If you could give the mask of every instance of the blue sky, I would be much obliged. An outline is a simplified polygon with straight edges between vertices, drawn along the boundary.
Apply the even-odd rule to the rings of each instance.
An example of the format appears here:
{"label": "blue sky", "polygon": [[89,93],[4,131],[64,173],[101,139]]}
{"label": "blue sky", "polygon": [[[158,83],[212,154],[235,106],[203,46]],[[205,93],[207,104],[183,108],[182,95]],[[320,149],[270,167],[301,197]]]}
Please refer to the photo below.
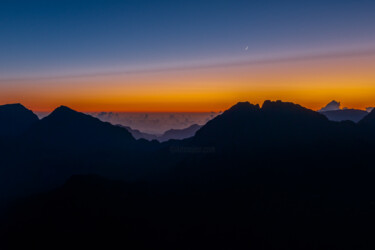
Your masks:
{"label": "blue sky", "polygon": [[[128,1],[99,1],[95,0],[85,1],[36,1],[2,0],[0,11],[0,74],[4,77],[36,75],[81,73],[93,70],[107,70],[116,67],[140,67],[153,64],[222,59],[246,55],[257,55],[273,53],[341,47],[352,47],[368,45],[375,42],[375,2],[362,0],[352,1],[345,0],[337,1],[197,1],[144,1],[140,0]],[[248,46],[248,51],[243,49]]]}

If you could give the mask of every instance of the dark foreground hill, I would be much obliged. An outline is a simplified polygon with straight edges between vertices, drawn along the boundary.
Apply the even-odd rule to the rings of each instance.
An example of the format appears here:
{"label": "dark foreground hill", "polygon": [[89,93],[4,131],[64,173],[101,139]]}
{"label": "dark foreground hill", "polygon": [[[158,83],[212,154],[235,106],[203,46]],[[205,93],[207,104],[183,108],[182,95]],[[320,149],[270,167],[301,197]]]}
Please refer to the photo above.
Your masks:
{"label": "dark foreground hill", "polygon": [[67,107],[61,106],[54,111],[48,116],[31,124],[28,129],[18,136],[8,136],[6,141],[2,140],[0,144],[0,156],[2,160],[0,171],[0,190],[1,195],[0,206],[6,198],[45,190],[62,185],[72,174],[98,174],[113,178],[127,178],[131,179],[133,175],[142,174],[140,171],[136,171],[139,164],[147,162],[149,158],[144,158],[144,154],[154,149],[158,144],[140,140],[135,140],[126,129],[103,122],[98,119],[73,110]]}
{"label": "dark foreground hill", "polygon": [[[262,107],[248,103],[239,103],[209,122],[199,130],[194,137],[180,141],[171,141],[161,144],[155,142],[139,141],[129,138],[127,133],[117,135],[118,130],[114,130],[113,145],[120,145],[109,158],[94,158],[108,147],[98,147],[102,139],[90,139],[88,145],[74,139],[69,132],[50,141],[50,136],[70,128],[74,131],[81,126],[65,124],[58,129],[49,124],[46,130],[55,132],[44,137],[50,151],[43,149],[28,166],[34,168],[40,163],[47,169],[63,159],[60,169],[66,166],[64,176],[72,175],[84,165],[87,171],[71,178],[65,185],[20,200],[12,205],[4,215],[2,230],[4,247],[27,244],[30,248],[50,248],[51,244],[72,245],[88,248],[100,246],[108,248],[150,249],[371,249],[375,246],[372,239],[375,214],[375,168],[373,157],[375,141],[369,134],[373,129],[373,112],[360,123],[330,121],[323,115],[291,103],[266,101]],[[89,118],[73,113],[84,120],[91,120],[85,126],[99,129],[85,131],[81,128],[74,134],[80,138],[84,138],[92,132],[105,134],[104,138],[112,138],[112,127],[94,122]],[[66,152],[59,154],[61,147],[52,147],[54,141],[67,143]],[[69,147],[69,140],[80,145]],[[49,151],[48,165],[44,159]],[[74,158],[65,157],[65,154],[78,156]],[[38,129],[38,133],[44,134],[44,129]],[[131,146],[122,147],[122,141]],[[81,151],[85,144],[88,150]],[[123,136],[123,140],[117,140],[118,136]],[[122,169],[134,169],[129,172]]]}

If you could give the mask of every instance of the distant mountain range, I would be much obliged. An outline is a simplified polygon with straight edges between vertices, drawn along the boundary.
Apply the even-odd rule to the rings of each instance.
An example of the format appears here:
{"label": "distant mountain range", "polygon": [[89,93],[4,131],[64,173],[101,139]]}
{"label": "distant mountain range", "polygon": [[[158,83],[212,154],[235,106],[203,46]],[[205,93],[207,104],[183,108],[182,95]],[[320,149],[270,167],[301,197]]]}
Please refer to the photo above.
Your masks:
{"label": "distant mountain range", "polygon": [[200,112],[198,113],[194,112],[190,113],[186,112],[164,112],[160,113],[156,112],[94,112],[92,113],[86,113],[88,114],[100,119],[100,120],[111,123],[115,125],[117,124],[141,131],[143,133],[160,136],[168,130],[173,129],[184,129],[192,125],[197,124],[202,125],[206,123],[221,113],[219,112]]}
{"label": "distant mountain range", "polygon": [[369,114],[367,111],[352,109],[344,109],[342,110],[337,110],[320,112],[323,114],[329,119],[332,121],[351,121],[356,122],[356,123],[360,121],[366,116]]}
{"label": "distant mountain range", "polygon": [[341,109],[341,104],[340,102],[332,101],[319,111],[319,112],[323,114],[329,119],[332,121],[351,121],[356,122],[356,123],[360,121],[372,111],[372,108],[367,108],[367,110],[349,109],[347,108]]}
{"label": "distant mountain range", "polygon": [[105,246],[110,247],[166,249],[351,249],[374,249],[370,240],[374,232],[371,227],[375,221],[375,168],[373,154],[375,147],[375,109],[357,123],[350,121],[331,121],[322,113],[336,110],[316,112],[293,103],[266,101],[262,106],[244,102],[235,105],[199,128],[195,126],[185,131],[169,131],[165,138],[194,135],[186,139],[161,142],[134,138],[137,132],[111,124],[62,106],[41,120],[21,105],[0,105],[0,216],[1,249],[20,247],[26,242],[30,248],[50,247],[58,242],[64,245],[78,244],[86,247]]}
{"label": "distant mountain range", "polygon": [[164,142],[170,140],[180,140],[192,137],[196,134],[195,133],[203,126],[196,124],[194,124],[184,129],[172,129],[168,130],[161,135],[155,135],[141,132],[141,131],[125,126],[119,125],[118,126],[126,128],[133,136],[136,139],[145,139],[150,141],[155,140],[162,142]]}

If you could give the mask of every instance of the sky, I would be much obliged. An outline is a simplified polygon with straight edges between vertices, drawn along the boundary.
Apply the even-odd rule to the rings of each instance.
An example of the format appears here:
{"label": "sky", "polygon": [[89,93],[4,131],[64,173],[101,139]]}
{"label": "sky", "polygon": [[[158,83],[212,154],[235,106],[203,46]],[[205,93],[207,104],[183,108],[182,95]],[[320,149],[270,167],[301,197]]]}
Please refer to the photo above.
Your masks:
{"label": "sky", "polygon": [[123,1],[71,0],[39,1],[2,0],[0,10],[0,104],[11,103],[21,103],[36,111],[50,111],[62,104],[84,112],[108,111],[129,112],[214,112],[224,110],[239,101],[261,103],[266,99],[292,101],[312,109],[319,109],[333,99],[340,101],[344,106],[363,109],[375,105],[375,2],[371,0],[350,0],[281,1],[277,0],[231,1],[216,0],[212,1],[156,1],[133,0]]}

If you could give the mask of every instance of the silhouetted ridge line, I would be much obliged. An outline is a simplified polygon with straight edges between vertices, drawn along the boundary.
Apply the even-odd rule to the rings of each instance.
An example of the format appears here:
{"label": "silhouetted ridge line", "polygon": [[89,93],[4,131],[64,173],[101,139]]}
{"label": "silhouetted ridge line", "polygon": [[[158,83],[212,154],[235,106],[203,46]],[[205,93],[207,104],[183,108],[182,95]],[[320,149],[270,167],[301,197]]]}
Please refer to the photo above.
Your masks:
{"label": "silhouetted ridge line", "polygon": [[41,120],[32,128],[28,134],[29,138],[39,145],[49,145],[52,147],[62,147],[67,150],[77,148],[75,149],[88,150],[94,148],[108,149],[122,147],[130,147],[130,143],[135,141],[132,135],[125,129],[100,120],[89,115],[78,112],[65,106],[60,106],[54,110],[51,114]]}
{"label": "silhouetted ridge line", "polygon": [[79,112],[72,109],[66,106],[62,105],[60,106],[53,111],[56,112],[70,112],[79,113]]}
{"label": "silhouetted ridge line", "polygon": [[[1,150],[0,191],[9,196],[20,194],[26,196],[30,189],[45,193],[15,205],[6,223],[0,223],[0,235],[3,230],[13,237],[2,237],[13,246],[18,243],[40,241],[50,246],[58,242],[76,243],[77,239],[86,246],[97,245],[92,239],[103,239],[105,244],[115,242],[126,248],[155,248],[166,249],[165,245],[171,242],[178,243],[169,249],[192,248],[213,249],[312,249],[351,249],[375,249],[360,244],[372,239],[373,232],[369,231],[375,219],[374,206],[375,175],[373,157],[375,146],[375,137],[369,135],[374,129],[375,111],[371,112],[362,122],[365,126],[351,122],[333,122],[317,112],[292,103],[266,101],[261,108],[248,102],[238,103],[203,126],[194,137],[180,141],[175,140],[163,143],[136,141],[122,128],[113,126],[65,107],[59,107],[48,117],[35,124],[29,131],[28,136],[10,151],[7,143]],[[33,240],[18,241],[27,237]],[[101,178],[107,177],[116,181]]]}
{"label": "silhouetted ridge line", "polygon": [[27,109],[20,103],[10,103],[12,104],[8,104],[0,105],[0,108],[4,108],[17,109]]}
{"label": "silhouetted ridge line", "polygon": [[8,104],[0,106],[0,136],[16,136],[20,135],[24,133],[34,124],[39,121],[38,117],[30,110],[26,108],[19,103],[14,104]]}
{"label": "silhouetted ridge line", "polygon": [[225,113],[232,113],[236,112],[237,113],[257,111],[261,108],[260,107],[258,104],[254,105],[249,102],[238,102],[238,103],[232,106],[231,108],[224,112]]}
{"label": "silhouetted ridge line", "polygon": [[74,110],[66,106],[61,106],[57,108],[50,114],[43,119],[41,120],[50,119],[61,119],[65,118],[74,119],[83,119],[83,118],[95,120],[100,120],[91,116]]}
{"label": "silhouetted ridge line", "polygon": [[196,133],[192,140],[194,144],[209,146],[215,145],[221,147],[235,147],[234,145],[240,144],[249,138],[249,134],[258,126],[260,114],[260,109],[259,105],[254,105],[248,102],[239,102],[223,113],[210,121],[200,129]]}
{"label": "silhouetted ridge line", "polygon": [[328,118],[321,114],[315,111],[305,108],[300,105],[289,102],[275,101],[277,102],[269,101],[265,101],[262,107],[261,112],[265,115],[270,119],[276,119],[286,123],[291,122],[295,122],[299,121],[301,122],[306,121],[306,119],[313,121],[320,122],[327,122]]}
{"label": "silhouetted ridge line", "polygon": [[312,110],[301,106],[301,105],[290,102],[283,102],[279,100],[277,101],[273,101],[267,100],[263,103],[262,107],[262,111],[271,111],[275,112],[286,113],[285,112],[297,115],[300,114],[314,114],[318,117],[325,117],[320,115],[318,115],[320,114]]}
{"label": "silhouetted ridge line", "polygon": [[226,111],[209,122],[198,131],[193,139],[195,144],[212,145],[230,150],[250,150],[256,148],[262,148],[271,146],[282,146],[312,143],[319,139],[324,139],[324,135],[328,133],[335,133],[333,125],[325,116],[314,111],[293,103],[278,101],[265,101],[261,108],[257,105],[253,105],[247,102],[238,103]]}

